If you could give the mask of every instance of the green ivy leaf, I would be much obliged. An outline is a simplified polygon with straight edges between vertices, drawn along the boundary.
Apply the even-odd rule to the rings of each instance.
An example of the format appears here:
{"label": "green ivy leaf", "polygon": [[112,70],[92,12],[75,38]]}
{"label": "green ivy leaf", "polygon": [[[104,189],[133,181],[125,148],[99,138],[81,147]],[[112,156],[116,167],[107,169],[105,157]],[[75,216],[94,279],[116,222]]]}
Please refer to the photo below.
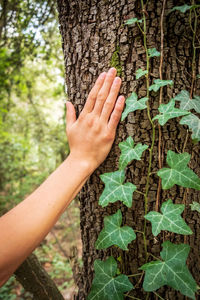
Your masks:
{"label": "green ivy leaf", "polygon": [[144,21],[141,19],[138,20],[137,18],[130,18],[132,19],[128,19],[125,23],[125,25],[131,25],[137,23],[141,23]]}
{"label": "green ivy leaf", "polygon": [[138,79],[147,74],[148,74],[148,71],[146,70],[142,70],[140,67],[136,72],[136,79]]}
{"label": "green ivy leaf", "polygon": [[90,292],[87,298],[87,300],[123,300],[124,298],[123,293],[131,290],[134,288],[133,286],[126,275],[120,275],[116,277],[117,269],[117,263],[113,257],[111,255],[106,261],[96,260],[95,260],[94,264],[95,276],[92,283],[92,287]]}
{"label": "green ivy leaf", "polygon": [[189,115],[184,117],[180,120],[180,124],[183,125],[187,125],[189,127],[193,134],[192,135],[192,139],[198,141],[200,141],[200,120],[196,115],[192,114]]}
{"label": "green ivy leaf", "polygon": [[172,98],[168,104],[161,104],[158,109],[161,114],[157,115],[153,118],[153,121],[157,119],[162,126],[170,119],[181,116],[190,114],[190,112],[176,108],[175,107],[175,100],[173,99]]}
{"label": "green ivy leaf", "polygon": [[198,96],[194,96],[194,99],[191,99],[188,91],[184,90],[183,90],[173,99],[180,102],[180,109],[186,110],[190,110],[193,109],[198,113],[200,113],[200,97]]}
{"label": "green ivy leaf", "polygon": [[104,218],[104,227],[102,231],[100,233],[97,240],[95,245],[97,250],[98,249],[105,249],[113,245],[117,245],[120,248],[124,250],[128,250],[127,245],[132,241],[136,239],[136,236],[133,229],[131,227],[127,226],[120,227],[122,222],[122,214],[120,210],[120,208],[114,215],[108,216]]}
{"label": "green ivy leaf", "polygon": [[193,201],[191,205],[190,203],[191,209],[192,211],[196,211],[200,213],[200,204],[197,202]]}
{"label": "green ivy leaf", "polygon": [[185,4],[181,6],[176,6],[171,9],[171,12],[177,10],[183,13],[184,13],[188,10],[192,8],[193,7],[186,4]]}
{"label": "green ivy leaf", "polygon": [[170,150],[167,153],[167,161],[168,165],[172,168],[163,168],[161,169],[157,172],[158,176],[162,178],[162,188],[164,189],[168,189],[172,187],[176,184],[183,187],[192,188],[198,190],[200,190],[200,178],[186,165],[188,164],[190,160],[190,156],[187,152],[185,153],[177,154]]}
{"label": "green ivy leaf", "polygon": [[149,50],[148,48],[148,53],[149,57],[159,57],[160,56],[160,52],[156,50],[158,49],[155,48],[150,48]]}
{"label": "green ivy leaf", "polygon": [[132,195],[135,190],[136,190],[136,186],[129,182],[124,184],[123,183],[125,179],[125,170],[120,170],[122,171],[118,171],[107,173],[100,175],[101,180],[105,183],[105,188],[102,194],[99,199],[99,204],[103,207],[107,206],[109,203],[113,203],[119,200],[123,202],[127,207],[131,207],[132,205]]}
{"label": "green ivy leaf", "polygon": [[161,210],[162,214],[158,212],[154,211],[149,212],[145,217],[148,220],[152,223],[152,232],[154,236],[156,236],[162,231],[160,230],[165,230],[176,233],[181,234],[187,235],[192,234],[192,230],[190,228],[185,222],[183,218],[181,217],[181,213],[183,212],[185,205],[183,204],[173,204],[171,199],[169,199],[169,200],[163,203],[161,207]]}
{"label": "green ivy leaf", "polygon": [[166,80],[156,79],[152,82],[155,82],[149,87],[149,91],[153,91],[152,90],[156,92],[160,89],[160,87],[166,86],[167,85],[171,85],[172,87],[173,83],[173,80]]}
{"label": "green ivy leaf", "polygon": [[199,78],[200,80],[200,74],[199,74],[196,76],[198,80]]}
{"label": "green ivy leaf", "polygon": [[136,160],[141,160],[141,157],[143,153],[148,147],[147,145],[137,144],[134,148],[134,143],[133,138],[129,136],[126,140],[126,141],[119,143],[119,147],[121,151],[121,154],[119,160],[119,167],[120,169],[124,169],[128,164],[130,162],[135,159]]}
{"label": "green ivy leaf", "polygon": [[145,104],[148,99],[147,97],[141,98],[139,101],[137,94],[134,92],[133,92],[130,97],[129,96],[126,100],[126,107],[123,113],[122,112],[122,116],[121,120],[123,121],[129,113],[138,110],[142,110],[146,108],[147,107],[146,104]]}
{"label": "green ivy leaf", "polygon": [[165,285],[167,285],[179,291],[184,295],[189,297],[195,300],[195,293],[197,289],[197,285],[190,272],[186,264],[186,260],[190,250],[189,246],[185,244],[181,244],[177,245],[167,241],[162,244],[163,249],[160,254],[162,260],[153,261],[149,263],[143,265],[140,269],[145,271],[145,276],[143,284],[144,291],[154,291]]}

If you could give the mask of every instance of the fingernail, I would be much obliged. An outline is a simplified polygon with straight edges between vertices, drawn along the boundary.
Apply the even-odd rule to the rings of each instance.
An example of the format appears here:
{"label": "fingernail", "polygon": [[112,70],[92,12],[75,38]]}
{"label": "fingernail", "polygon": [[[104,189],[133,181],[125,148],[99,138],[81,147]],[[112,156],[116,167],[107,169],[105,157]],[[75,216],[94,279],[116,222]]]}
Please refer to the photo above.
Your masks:
{"label": "fingernail", "polygon": [[116,73],[116,69],[114,68],[110,68],[108,72],[110,74],[114,75]]}
{"label": "fingernail", "polygon": [[117,85],[121,83],[121,79],[118,77],[117,76],[114,80],[113,84],[116,85]]}
{"label": "fingernail", "polygon": [[105,78],[106,74],[106,72],[104,72],[100,74],[99,78],[101,79]]}

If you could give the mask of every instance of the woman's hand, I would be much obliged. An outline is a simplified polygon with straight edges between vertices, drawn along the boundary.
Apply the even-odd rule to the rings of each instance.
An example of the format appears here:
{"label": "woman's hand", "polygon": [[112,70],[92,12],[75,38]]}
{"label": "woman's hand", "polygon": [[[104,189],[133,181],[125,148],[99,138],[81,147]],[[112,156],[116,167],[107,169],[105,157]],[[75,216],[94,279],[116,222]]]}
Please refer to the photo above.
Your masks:
{"label": "woman's hand", "polygon": [[122,96],[118,96],[121,84],[121,79],[116,76],[116,68],[111,68],[107,73],[101,73],[96,82],[89,95],[85,105],[77,120],[74,107],[71,102],[67,102],[67,133],[70,149],[70,157],[81,162],[88,164],[91,172],[93,172],[106,158],[110,150],[114,140],[117,126],[119,122],[124,106],[125,98]]}

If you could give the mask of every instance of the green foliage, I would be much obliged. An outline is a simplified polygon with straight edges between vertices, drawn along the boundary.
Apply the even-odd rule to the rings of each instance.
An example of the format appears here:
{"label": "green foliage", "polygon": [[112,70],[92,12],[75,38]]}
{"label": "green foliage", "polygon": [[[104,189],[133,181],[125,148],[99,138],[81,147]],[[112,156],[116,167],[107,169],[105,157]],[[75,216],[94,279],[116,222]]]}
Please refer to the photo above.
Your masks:
{"label": "green foliage", "polygon": [[194,6],[190,6],[186,4],[185,4],[181,6],[176,6],[171,9],[171,12],[177,10],[183,13],[184,13],[188,10],[189,10]]}
{"label": "green foliage", "polygon": [[191,114],[187,111],[176,108],[175,107],[175,100],[173,99],[172,98],[168,104],[161,104],[159,108],[158,109],[161,114],[157,115],[153,118],[153,121],[157,119],[158,119],[159,123],[163,126],[169,119],[175,118],[181,116]]}
{"label": "green foliage", "polygon": [[155,82],[149,87],[149,91],[150,91],[154,90],[152,91],[157,92],[160,88],[165,86],[168,85],[172,86],[173,85],[173,81],[171,80],[166,80],[156,79],[152,82]]}
{"label": "green foliage", "polygon": [[196,96],[194,96],[194,99],[191,99],[188,91],[184,90],[183,90],[176,96],[175,96],[174,100],[179,101],[180,101],[180,109],[185,110],[190,110],[194,109],[197,113],[200,113],[200,97]]}
{"label": "green foliage", "polygon": [[191,299],[195,299],[195,293],[197,289],[196,283],[188,269],[187,264],[186,266],[186,261],[190,248],[188,245],[183,244],[175,245],[168,241],[167,241],[162,244],[163,249],[160,254],[163,261],[159,260],[148,263],[142,266],[140,269],[145,271],[145,276],[144,280],[143,287],[145,291],[154,291],[163,286],[167,285],[179,291],[184,295],[190,297]]}
{"label": "green foliage", "polygon": [[190,204],[191,209],[192,211],[196,211],[200,213],[200,204],[198,202],[194,201],[193,200],[192,204]]}
{"label": "green foliage", "polygon": [[146,70],[142,70],[140,67],[136,72],[136,79],[138,79],[147,74],[148,74],[148,71]]}
{"label": "green foliage", "polygon": [[136,236],[132,228],[128,226],[125,226],[121,227],[122,219],[122,215],[120,210],[118,210],[115,214],[104,218],[104,228],[100,233],[95,245],[97,250],[98,249],[104,249],[109,247],[113,245],[117,245],[119,247],[124,250],[128,250],[127,246],[131,241],[135,240]]}
{"label": "green foliage", "polygon": [[161,231],[162,230],[167,230],[175,233],[187,235],[192,234],[192,230],[190,228],[185,222],[183,218],[181,217],[181,213],[183,212],[185,205],[181,204],[173,204],[171,199],[169,199],[169,200],[163,203],[161,207],[161,210],[162,214],[158,212],[154,211],[151,211],[144,217],[152,223],[152,232],[154,236],[157,236]]}
{"label": "green foliage", "polygon": [[132,19],[128,19],[125,23],[125,25],[132,25],[136,23],[141,23],[144,21],[141,19],[138,20],[137,18],[130,18]]}
{"label": "green foliage", "polygon": [[118,45],[116,51],[112,54],[111,61],[110,65],[112,65],[110,66],[116,68],[117,72],[118,77],[119,76],[122,76],[122,68],[120,60],[119,46]]}
{"label": "green foliage", "polygon": [[180,122],[180,124],[185,125],[187,125],[192,132],[192,139],[198,141],[200,141],[200,120],[197,116],[193,114],[189,114],[189,115],[182,118]]}
{"label": "green foliage", "polygon": [[149,50],[148,48],[148,53],[149,57],[159,57],[160,56],[160,52],[156,50],[158,49],[155,48],[150,48]]}
{"label": "green foliage", "polygon": [[126,141],[119,143],[119,147],[121,150],[121,154],[119,160],[119,167],[120,169],[124,169],[132,160],[141,160],[141,157],[143,153],[148,147],[147,145],[137,144],[134,148],[134,143],[133,138],[129,136],[126,140]]}
{"label": "green foliage", "polygon": [[189,163],[190,159],[191,156],[187,153],[176,154],[176,153],[170,150],[167,153],[167,162],[170,167],[171,168],[163,168],[161,169],[157,172],[158,176],[162,178],[162,188],[164,189],[168,189],[172,187],[176,184],[180,186],[186,187],[189,188],[193,188],[197,190],[200,190],[200,178],[186,165]]}
{"label": "green foliage", "polygon": [[131,207],[132,205],[132,195],[135,190],[136,190],[136,186],[129,182],[124,184],[125,177],[125,173],[124,170],[119,170],[119,171],[107,173],[100,175],[101,180],[105,183],[105,188],[99,200],[99,204],[103,207],[107,206],[109,203],[113,203],[119,200],[123,202],[127,207]]}
{"label": "green foliage", "polygon": [[95,272],[95,276],[92,283],[92,287],[90,292],[87,298],[87,300],[111,300],[115,299],[118,300],[122,300],[123,298],[123,293],[127,291],[133,290],[133,286],[130,282],[127,276],[123,275],[116,276],[117,270],[117,263],[113,257],[111,255],[105,262],[100,260],[95,260],[94,265]]}
{"label": "green foliage", "polygon": [[6,283],[6,284],[1,287],[0,290],[0,299],[5,300],[13,300],[17,299],[17,296],[16,296],[14,291],[12,289],[14,282],[15,284],[15,279],[13,275]]}
{"label": "green foliage", "polygon": [[133,92],[130,97],[129,96],[126,100],[126,106],[124,112],[122,114],[121,120],[123,121],[127,116],[130,112],[133,112],[137,110],[142,110],[146,108],[147,107],[146,104],[145,104],[148,99],[147,97],[141,98],[139,101],[137,94],[134,92]]}

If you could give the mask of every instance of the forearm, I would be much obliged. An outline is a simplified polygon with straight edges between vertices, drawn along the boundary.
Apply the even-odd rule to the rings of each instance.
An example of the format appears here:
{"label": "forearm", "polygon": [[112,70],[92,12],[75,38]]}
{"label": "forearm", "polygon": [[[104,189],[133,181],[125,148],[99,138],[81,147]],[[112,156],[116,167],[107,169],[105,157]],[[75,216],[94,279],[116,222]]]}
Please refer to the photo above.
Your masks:
{"label": "forearm", "polygon": [[93,170],[86,161],[77,161],[71,156],[69,156],[48,178],[38,189],[18,205],[2,217],[0,219],[0,246],[0,282],[6,280],[23,261],[37,246],[45,237],[65,209],[70,203],[81,188]]}

